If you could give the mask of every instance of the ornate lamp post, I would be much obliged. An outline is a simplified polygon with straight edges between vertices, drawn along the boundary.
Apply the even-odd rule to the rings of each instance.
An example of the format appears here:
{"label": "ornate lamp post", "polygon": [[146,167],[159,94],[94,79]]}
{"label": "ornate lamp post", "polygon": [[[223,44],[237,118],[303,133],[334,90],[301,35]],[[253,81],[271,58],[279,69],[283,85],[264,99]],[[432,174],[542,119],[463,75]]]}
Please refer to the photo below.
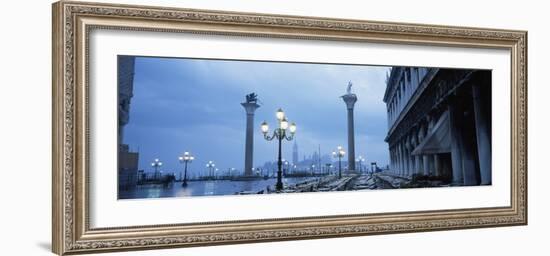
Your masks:
{"label": "ornate lamp post", "polygon": [[211,177],[213,177],[213,170],[215,167],[215,165],[213,161],[209,161],[206,165],[207,168],[209,168],[209,172],[208,176]]}
{"label": "ornate lamp post", "polygon": [[[296,127],[295,123],[289,124],[282,109],[277,109],[276,116],[278,120],[279,127],[275,129],[271,136],[268,135],[269,127],[265,120],[261,125],[261,130],[266,140],[270,141],[277,138],[278,144],[278,161],[277,166],[278,164],[277,178],[276,189],[279,191],[283,189],[282,176],[282,140],[285,139],[288,141],[292,140],[296,131]],[[287,130],[291,134],[289,135],[287,134]]]}
{"label": "ornate lamp post", "polygon": [[338,158],[338,160],[339,166],[338,164],[339,172],[339,178],[343,177],[342,176],[341,170],[342,172],[341,165],[341,158],[345,156],[345,152],[342,147],[343,146],[338,146],[336,151],[332,152],[332,154],[334,158]]}
{"label": "ornate lamp post", "polygon": [[154,169],[155,170],[154,175],[154,179],[157,179],[158,173],[158,169],[162,166],[162,162],[157,158],[158,159],[154,159],[154,160],[151,164],[151,165]]}
{"label": "ornate lamp post", "polygon": [[187,186],[187,167],[188,163],[190,163],[194,160],[194,156],[193,156],[188,152],[187,151],[182,154],[184,155],[179,157],[179,162],[184,164],[184,175],[183,179],[182,186]]}
{"label": "ornate lamp post", "polygon": [[363,172],[362,165],[365,161],[365,160],[362,156],[358,156],[358,158],[356,160],[359,166],[359,172],[361,173]]}

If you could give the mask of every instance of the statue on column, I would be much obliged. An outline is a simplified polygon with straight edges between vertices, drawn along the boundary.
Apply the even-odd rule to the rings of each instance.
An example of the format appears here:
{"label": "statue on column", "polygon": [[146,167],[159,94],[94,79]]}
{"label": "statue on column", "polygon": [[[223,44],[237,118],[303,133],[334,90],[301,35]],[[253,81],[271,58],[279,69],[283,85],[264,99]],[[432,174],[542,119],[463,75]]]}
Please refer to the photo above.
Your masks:
{"label": "statue on column", "polygon": [[255,93],[251,93],[246,95],[246,103],[257,103],[258,99],[257,98],[257,94]]}
{"label": "statue on column", "polygon": [[351,94],[351,89],[353,85],[351,81],[349,81],[347,87],[347,94]]}

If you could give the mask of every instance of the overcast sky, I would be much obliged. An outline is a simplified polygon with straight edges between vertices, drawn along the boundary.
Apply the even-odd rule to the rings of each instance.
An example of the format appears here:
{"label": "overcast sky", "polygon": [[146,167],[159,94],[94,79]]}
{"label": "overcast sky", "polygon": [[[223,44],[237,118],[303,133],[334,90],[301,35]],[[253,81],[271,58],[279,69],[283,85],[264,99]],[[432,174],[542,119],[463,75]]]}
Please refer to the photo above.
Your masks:
{"label": "overcast sky", "polygon": [[[221,170],[232,168],[242,170],[244,163],[244,151],[246,116],[240,103],[245,101],[245,94],[256,92],[262,106],[255,111],[254,167],[276,159],[277,143],[265,141],[260,131],[260,123],[265,120],[274,128],[276,122],[275,111],[282,107],[291,122],[297,122],[296,140],[299,148],[300,160],[303,156],[312,154],[320,145],[322,154],[329,153],[340,144],[347,149],[346,107],[340,96],[344,95],[349,80],[353,83],[352,93],[357,94],[358,100],[355,106],[355,127],[356,155],[362,155],[368,162],[375,161],[382,167],[388,163],[388,147],[384,140],[387,130],[386,108],[382,100],[384,92],[387,67],[242,61],[204,60],[138,57],[135,63],[134,93],[130,107],[130,120],[124,131],[124,143],[129,144],[131,150],[139,150],[140,155],[139,168],[151,172],[150,162],[157,157],[164,163],[163,171],[178,172],[182,168],[177,159],[185,151],[190,151],[196,159],[190,167],[193,171],[204,170],[207,162],[212,159]],[[292,159],[292,142],[285,142],[283,146],[283,158]]]}

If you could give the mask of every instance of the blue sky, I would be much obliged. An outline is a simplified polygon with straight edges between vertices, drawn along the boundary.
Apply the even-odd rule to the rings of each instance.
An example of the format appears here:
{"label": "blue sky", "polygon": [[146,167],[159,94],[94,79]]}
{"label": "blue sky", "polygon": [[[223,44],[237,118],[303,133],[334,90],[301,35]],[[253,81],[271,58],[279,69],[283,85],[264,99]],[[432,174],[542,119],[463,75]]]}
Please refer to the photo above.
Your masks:
{"label": "blue sky", "polygon": [[[190,167],[193,172],[206,170],[205,165],[211,159],[221,171],[230,168],[242,169],[244,164],[245,112],[240,103],[245,101],[245,95],[252,92],[257,93],[262,106],[256,110],[255,121],[254,166],[261,166],[264,162],[276,160],[277,143],[264,141],[259,128],[261,122],[266,120],[272,128],[276,125],[275,110],[282,108],[291,122],[296,122],[298,128],[296,135],[300,156],[312,154],[320,145],[322,154],[329,153],[340,144],[347,149],[346,107],[340,96],[345,94],[348,81],[353,83],[353,93],[357,94],[358,100],[355,106],[356,155],[361,155],[369,161],[376,161],[380,167],[388,163],[388,146],[383,140],[387,132],[386,107],[382,100],[385,88],[385,80],[389,67],[244,61],[202,60],[169,58],[137,57],[135,63],[134,94],[130,107],[130,120],[124,131],[124,143],[129,144],[131,150],[140,150],[139,168],[151,171],[150,162],[157,157],[164,163],[163,171],[179,172],[182,167],[176,159],[185,151],[190,151],[196,159]],[[292,142],[286,142],[283,146],[283,158],[292,159]]]}

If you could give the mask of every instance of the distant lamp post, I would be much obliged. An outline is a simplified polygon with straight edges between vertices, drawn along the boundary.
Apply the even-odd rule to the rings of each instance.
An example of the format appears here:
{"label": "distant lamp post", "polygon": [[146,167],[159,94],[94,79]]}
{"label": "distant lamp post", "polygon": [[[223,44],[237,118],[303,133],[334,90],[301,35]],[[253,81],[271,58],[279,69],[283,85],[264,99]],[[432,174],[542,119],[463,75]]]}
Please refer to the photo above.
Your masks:
{"label": "distant lamp post", "polygon": [[154,159],[154,160],[151,164],[151,165],[154,169],[155,170],[154,174],[154,178],[157,179],[158,177],[157,178],[159,171],[158,173],[158,169],[162,166],[162,162],[157,158],[158,159]]}
{"label": "distant lamp post", "polygon": [[332,154],[334,158],[338,158],[338,164],[339,174],[339,178],[343,177],[342,176],[341,159],[345,156],[345,152],[341,146],[338,146],[336,151],[332,152]]}
{"label": "distant lamp post", "polygon": [[361,173],[363,172],[362,165],[365,161],[365,160],[362,156],[358,156],[358,158],[356,160],[357,164],[358,162],[359,168],[359,172]]}
{"label": "distant lamp post", "polygon": [[215,163],[213,161],[209,161],[206,165],[206,166],[209,170],[209,176],[212,177],[213,177],[213,171],[215,167]]}
{"label": "distant lamp post", "polygon": [[377,168],[377,163],[375,162],[371,162],[371,173],[372,173],[376,172]]}
{"label": "distant lamp post", "polygon": [[[285,116],[285,114],[282,109],[278,109],[276,113],[276,117],[278,121],[279,127],[275,129],[272,135],[268,135],[269,131],[269,126],[265,120],[261,125],[261,130],[266,140],[270,141],[276,138],[278,142],[278,160],[277,164],[278,166],[277,177],[276,190],[280,191],[283,189],[282,176],[282,140],[285,139],[288,141],[292,140],[296,131],[296,127],[295,123],[291,123],[290,126],[288,121]],[[291,135],[286,135],[288,131]]]}
{"label": "distant lamp post", "polygon": [[189,152],[185,151],[183,155],[179,157],[179,162],[183,164],[184,164],[184,175],[183,179],[182,186],[187,186],[187,167],[188,163],[190,163],[194,160],[194,156],[192,156]]}
{"label": "distant lamp post", "polygon": [[290,162],[283,160],[285,168],[284,169],[283,174],[286,175],[289,171],[289,163]]}
{"label": "distant lamp post", "polygon": [[313,177],[315,174],[315,166],[313,163],[311,166],[311,173]]}
{"label": "distant lamp post", "polygon": [[326,171],[327,175],[331,173],[331,169],[332,165],[331,163],[327,163],[325,164],[326,166]]}

